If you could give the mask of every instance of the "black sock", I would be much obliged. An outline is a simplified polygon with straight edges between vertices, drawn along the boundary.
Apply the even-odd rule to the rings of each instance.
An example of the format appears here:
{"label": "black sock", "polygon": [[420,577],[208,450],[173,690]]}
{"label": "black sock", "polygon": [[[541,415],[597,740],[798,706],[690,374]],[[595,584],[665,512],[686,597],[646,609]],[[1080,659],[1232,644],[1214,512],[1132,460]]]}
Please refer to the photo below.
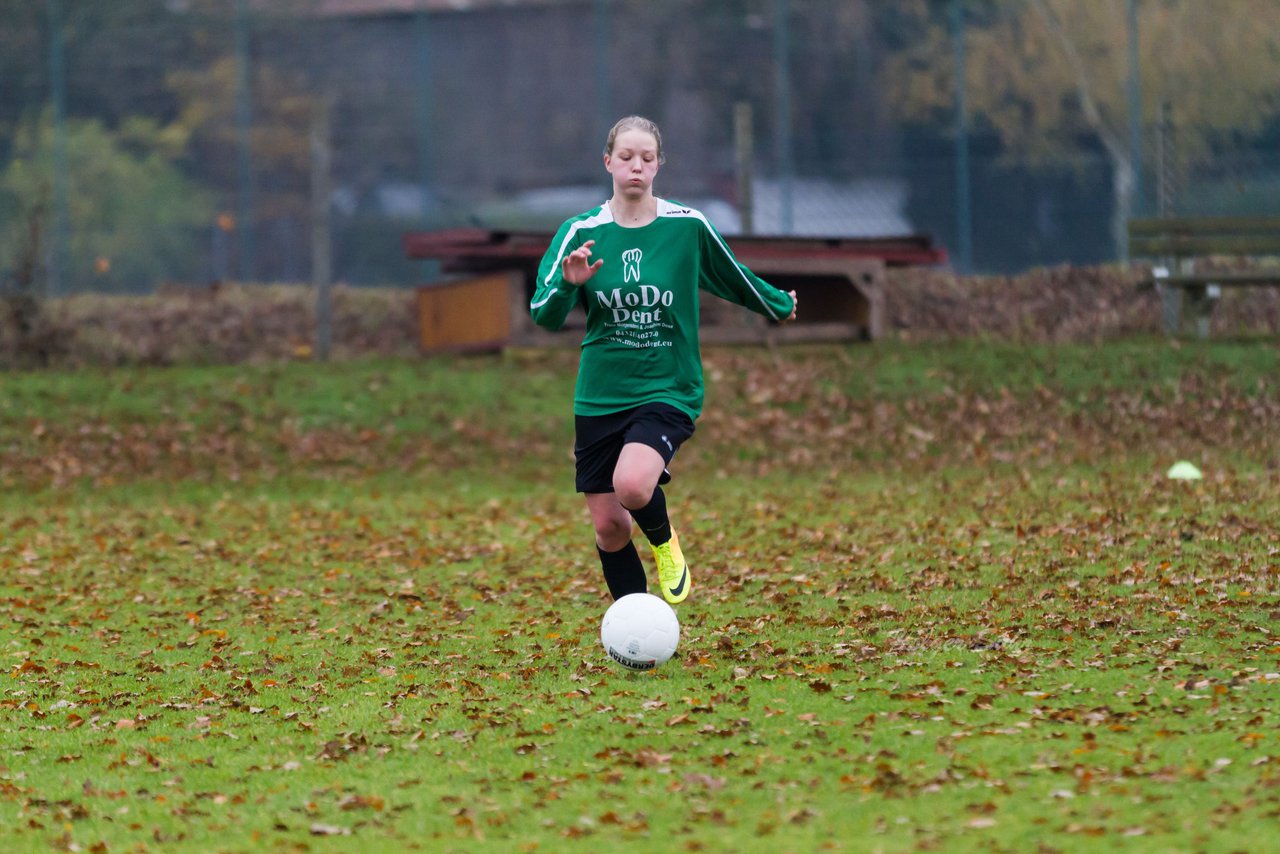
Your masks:
{"label": "black sock", "polygon": [[660,545],[670,541],[672,534],[664,493],[661,487],[656,487],[648,504],[638,509],[627,508],[652,545]]}
{"label": "black sock", "polygon": [[615,600],[627,594],[647,592],[647,580],[644,568],[633,542],[628,542],[623,549],[613,552],[607,552],[597,546],[605,580],[611,595]]}

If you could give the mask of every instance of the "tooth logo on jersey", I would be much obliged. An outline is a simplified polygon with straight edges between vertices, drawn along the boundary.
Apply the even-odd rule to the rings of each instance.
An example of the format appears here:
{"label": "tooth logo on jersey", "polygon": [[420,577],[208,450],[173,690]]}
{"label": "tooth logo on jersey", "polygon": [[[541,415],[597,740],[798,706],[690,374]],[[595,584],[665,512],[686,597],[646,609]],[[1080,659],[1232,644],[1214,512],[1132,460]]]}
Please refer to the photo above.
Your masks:
{"label": "tooth logo on jersey", "polygon": [[638,248],[633,248],[623,252],[622,256],[624,271],[624,283],[640,282],[640,261],[642,257],[642,251]]}
{"label": "tooth logo on jersey", "polygon": [[614,340],[632,347],[643,348],[673,347],[671,335],[662,331],[674,329],[671,311],[675,298],[674,291],[652,284],[641,284],[640,264],[643,256],[642,250],[637,247],[622,251],[623,286],[607,290],[593,290],[600,308],[607,312],[605,326],[618,327]]}

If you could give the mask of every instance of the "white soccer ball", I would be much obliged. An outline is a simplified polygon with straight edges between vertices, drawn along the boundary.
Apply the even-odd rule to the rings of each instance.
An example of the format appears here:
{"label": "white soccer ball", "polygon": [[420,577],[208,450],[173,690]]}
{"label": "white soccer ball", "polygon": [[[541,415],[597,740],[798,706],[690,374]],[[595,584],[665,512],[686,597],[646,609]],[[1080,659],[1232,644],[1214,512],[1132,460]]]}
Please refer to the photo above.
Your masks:
{"label": "white soccer ball", "polygon": [[670,659],[678,646],[680,630],[675,612],[662,598],[647,593],[634,593],[622,597],[614,602],[605,613],[601,626],[601,641],[606,651],[613,660],[630,670],[639,671],[651,670]]}

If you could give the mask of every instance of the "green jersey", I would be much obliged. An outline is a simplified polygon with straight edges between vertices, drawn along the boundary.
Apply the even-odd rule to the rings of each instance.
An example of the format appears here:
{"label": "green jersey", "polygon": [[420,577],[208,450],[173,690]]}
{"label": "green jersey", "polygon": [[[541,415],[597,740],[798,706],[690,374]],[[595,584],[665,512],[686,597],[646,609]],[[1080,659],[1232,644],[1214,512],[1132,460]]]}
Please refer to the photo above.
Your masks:
{"label": "green jersey", "polygon": [[[602,415],[654,402],[670,404],[697,419],[704,400],[704,385],[698,336],[700,288],[777,321],[787,318],[793,310],[793,299],[739,264],[721,236],[699,211],[658,198],[656,219],[646,226],[630,228],[616,223],[607,204],[563,222],[540,264],[536,291],[530,304],[533,321],[548,329],[560,329],[573,306],[582,305],[587,319],[575,394],[574,413],[580,415]],[[581,287],[563,279],[561,260],[588,240],[595,240],[590,261],[604,260],[603,266]]]}

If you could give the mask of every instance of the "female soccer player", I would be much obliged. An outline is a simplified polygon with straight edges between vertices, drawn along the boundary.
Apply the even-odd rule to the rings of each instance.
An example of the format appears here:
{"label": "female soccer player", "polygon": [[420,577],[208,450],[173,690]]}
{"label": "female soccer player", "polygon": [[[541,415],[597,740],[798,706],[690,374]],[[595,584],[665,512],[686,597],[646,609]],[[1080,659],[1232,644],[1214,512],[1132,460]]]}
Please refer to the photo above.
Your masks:
{"label": "female soccer player", "polygon": [[648,590],[645,569],[632,541],[633,518],[650,541],[664,598],[675,605],[690,593],[690,573],[668,515],[662,484],[671,480],[667,468],[681,444],[693,434],[705,395],[698,337],[700,288],[782,323],[796,316],[796,293],[776,289],[739,264],[719,234],[698,210],[654,196],[653,181],[664,159],[659,128],[649,119],[631,115],[617,122],[607,136],[603,164],[612,177],[613,195],[607,202],[563,223],[542,260],[530,311],[537,324],[554,330],[562,327],[572,306],[582,305],[587,319],[574,398],[576,489],[585,494],[606,583],[613,598]]}

